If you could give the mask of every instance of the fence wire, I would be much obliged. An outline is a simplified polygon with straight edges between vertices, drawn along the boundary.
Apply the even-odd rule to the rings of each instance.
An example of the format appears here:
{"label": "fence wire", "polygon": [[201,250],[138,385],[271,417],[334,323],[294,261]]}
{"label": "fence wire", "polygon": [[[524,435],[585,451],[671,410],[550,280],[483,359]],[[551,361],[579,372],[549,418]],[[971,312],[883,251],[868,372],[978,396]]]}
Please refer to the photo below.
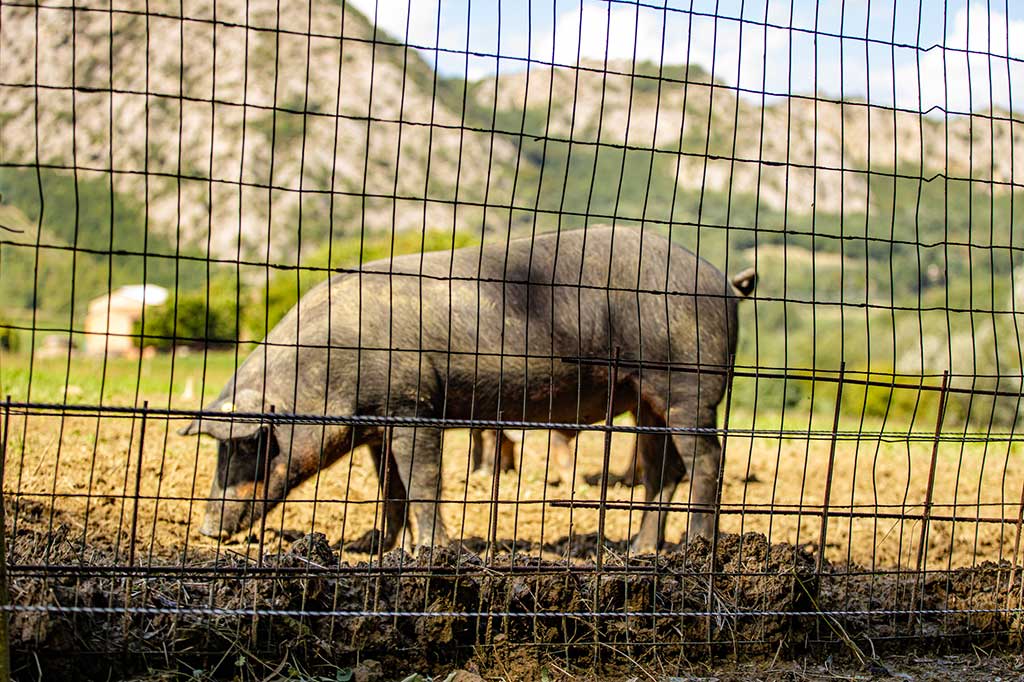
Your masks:
{"label": "fence wire", "polygon": [[15,675],[125,675],[157,665],[243,679],[335,666],[338,675],[369,658],[401,672],[437,672],[454,660],[497,672],[522,651],[560,670],[623,666],[672,675],[698,659],[841,651],[862,661],[915,647],[1001,646],[1019,642],[1024,593],[1020,548],[1024,516],[1024,465],[1021,461],[1023,234],[1017,207],[1021,10],[1008,2],[843,3],[562,0],[148,2],[0,2],[0,378],[6,613]]}

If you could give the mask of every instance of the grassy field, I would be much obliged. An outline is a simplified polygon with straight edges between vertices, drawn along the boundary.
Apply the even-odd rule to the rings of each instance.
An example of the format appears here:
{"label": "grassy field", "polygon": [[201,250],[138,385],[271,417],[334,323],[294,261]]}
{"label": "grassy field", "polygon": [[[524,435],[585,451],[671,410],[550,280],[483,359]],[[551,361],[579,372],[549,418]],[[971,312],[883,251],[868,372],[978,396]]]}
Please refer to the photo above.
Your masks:
{"label": "grassy field", "polygon": [[[183,550],[254,554],[253,539],[238,537],[219,545],[196,531],[215,462],[214,441],[177,436],[180,423],[154,418],[147,421],[137,508],[133,497],[141,424],[139,419],[15,415],[11,418],[4,489],[42,512],[45,524],[66,524],[72,534],[98,546],[122,546],[129,542],[129,518],[137,512],[136,541],[155,557],[180,557]],[[892,568],[913,566],[918,550],[921,520],[895,518],[902,514],[922,514],[932,451],[931,442],[883,442],[867,437],[836,442],[827,551],[830,561]],[[16,400],[129,406],[148,400],[151,406],[195,409],[213,397],[235,369],[233,351],[104,361],[79,357],[36,360],[29,375],[27,356],[0,356],[0,391]],[[723,492],[723,531],[764,533],[772,540],[808,546],[818,543],[822,515],[813,507],[823,502],[830,441],[731,436],[728,440]],[[501,477],[499,535],[509,540],[559,544],[571,535],[591,533],[597,529],[597,510],[552,506],[552,500],[596,501],[600,490],[582,483],[582,475],[600,470],[605,436],[590,432],[577,438],[577,483],[575,487],[545,485],[546,433],[529,432],[516,470]],[[318,530],[333,542],[353,539],[373,527],[379,513],[375,473],[366,454],[358,450],[294,490],[286,504],[273,511],[267,523],[270,544]],[[1017,517],[1024,473],[1019,446],[995,441],[987,443],[942,442],[937,453],[932,513],[937,517]],[[450,530],[460,537],[487,537],[491,476],[469,470],[467,431],[451,430],[446,433],[443,515]],[[983,559],[1015,558],[1016,524],[934,520],[929,528],[927,562],[932,569],[972,565]],[[608,513],[607,532],[612,540],[624,539],[638,528],[639,512],[616,509]],[[633,446],[631,434],[612,435],[612,469],[625,468]],[[611,489],[609,499],[625,502],[642,499],[642,489],[617,486]],[[677,542],[685,531],[686,513],[671,514],[668,539]],[[756,421],[748,411],[738,407],[731,415],[731,427],[747,428]],[[841,429],[878,432],[881,421],[842,421]],[[807,429],[808,412],[790,411],[785,427]],[[757,426],[779,428],[780,415],[758,412]],[[883,513],[881,518],[848,518],[849,510]],[[813,428],[829,427],[829,421],[814,413]],[[685,502],[689,494],[683,485],[674,501]]]}
{"label": "grassy field", "polygon": [[245,347],[239,349],[237,359],[234,351],[200,353],[184,352],[160,354],[147,358],[100,358],[81,355],[30,359],[27,353],[11,354],[0,353],[0,393],[11,396],[12,401],[59,402],[81,404],[132,405],[149,399],[151,407],[172,407],[182,409],[199,409],[203,400],[202,388],[206,387],[205,400],[213,398],[249,352]]}

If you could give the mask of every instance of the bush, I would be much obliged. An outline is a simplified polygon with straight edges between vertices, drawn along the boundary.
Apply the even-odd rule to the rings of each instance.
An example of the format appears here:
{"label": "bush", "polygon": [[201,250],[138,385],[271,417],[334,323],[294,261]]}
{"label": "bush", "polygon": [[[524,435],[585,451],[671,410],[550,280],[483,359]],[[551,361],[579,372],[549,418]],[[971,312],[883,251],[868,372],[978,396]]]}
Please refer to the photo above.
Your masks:
{"label": "bush", "polygon": [[398,233],[367,234],[361,240],[358,234],[342,238],[322,247],[310,256],[302,258],[302,267],[311,269],[296,271],[280,272],[271,277],[269,283],[246,308],[243,322],[247,335],[254,340],[262,339],[272,329],[309,289],[334,274],[325,270],[328,266],[332,271],[357,268],[360,264],[389,257],[392,253],[396,256],[414,253],[447,250],[473,244],[476,238],[464,230],[457,233],[453,242],[451,232],[444,230],[428,230],[424,233],[411,230]]}
{"label": "bush", "polygon": [[[871,367],[861,364],[856,365],[848,374],[848,379],[857,382],[869,381],[871,385],[849,383],[843,387],[842,413],[852,418],[886,419],[893,427],[924,428],[933,423],[938,405],[938,391],[916,388],[920,385],[938,387],[939,382],[933,378],[895,372],[891,365],[882,363]],[[894,383],[908,388],[893,387]]]}
{"label": "bush", "polygon": [[221,346],[235,344],[238,339],[238,312],[236,298],[232,295],[223,295],[222,287],[211,285],[208,304],[206,290],[186,293],[180,293],[162,307],[147,309],[145,316],[145,330],[142,329],[142,320],[136,323],[136,334],[141,346],[151,346],[165,350],[175,345],[184,345],[196,347]]}
{"label": "bush", "polygon": [[0,349],[11,352],[16,352],[19,348],[19,339],[17,331],[11,326],[11,322],[5,318],[0,317]]}

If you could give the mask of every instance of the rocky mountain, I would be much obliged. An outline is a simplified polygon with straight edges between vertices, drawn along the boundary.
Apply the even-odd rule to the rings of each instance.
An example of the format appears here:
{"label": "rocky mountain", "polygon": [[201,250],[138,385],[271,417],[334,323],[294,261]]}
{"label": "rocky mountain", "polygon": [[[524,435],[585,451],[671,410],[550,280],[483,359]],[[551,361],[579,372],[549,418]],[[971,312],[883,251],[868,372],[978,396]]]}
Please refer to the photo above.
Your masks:
{"label": "rocky mountain", "polygon": [[[46,214],[40,243],[91,244],[95,251],[210,254],[219,259],[290,265],[334,236],[430,228],[503,234],[616,220],[729,226],[736,230],[707,230],[705,248],[748,249],[798,224],[805,233],[898,234],[913,242],[921,232],[948,239],[948,216],[936,213],[937,197],[960,211],[990,195],[1006,198],[1010,181],[1024,172],[1024,155],[1008,153],[1024,141],[1024,128],[1007,117],[923,115],[805,97],[759,99],[736,91],[696,66],[585,62],[578,68],[531,67],[468,83],[439,77],[419,53],[378,31],[354,8],[341,2],[292,2],[281,14],[272,0],[233,2],[150,0],[147,12],[132,3],[71,8],[15,6],[0,7],[0,193],[28,217],[30,228],[18,240],[32,244],[41,210]],[[1005,243],[1012,229],[1006,215],[980,211],[960,221],[961,240],[976,239],[971,221],[991,222],[991,239]],[[838,251],[837,243],[803,241],[793,246]],[[970,182],[920,182],[916,177],[970,178]],[[77,226],[90,211],[97,214],[85,234]]]}
{"label": "rocky mountain", "polygon": [[[885,176],[899,175],[932,177],[936,175],[973,179],[984,192],[986,182],[1009,183],[1024,171],[1024,154],[1010,155],[1009,148],[1024,143],[1024,122],[1012,120],[1007,112],[985,112],[972,116],[925,115],[866,105],[863,100],[829,101],[807,96],[758,98],[713,81],[701,67],[667,66],[659,71],[657,65],[590,61],[577,69],[541,67],[488,79],[473,91],[480,109],[495,108],[508,119],[527,111],[527,132],[590,146],[598,144],[656,151],[673,162],[670,171],[681,189],[751,195],[773,210],[806,214],[815,206],[819,212],[856,214],[868,210],[869,171]],[[995,191],[1005,193],[1008,188],[996,185]]]}
{"label": "rocky mountain", "polygon": [[506,139],[461,128],[461,115],[450,106],[447,87],[417,53],[391,41],[351,7],[336,2],[288,3],[287,12],[277,13],[278,3],[266,0],[239,3],[187,2],[183,19],[179,2],[148,2],[148,16],[136,3],[115,3],[112,12],[96,5],[76,9],[4,6],[0,36],[0,70],[4,74],[0,107],[0,164],[9,167],[43,167],[83,178],[106,179],[113,168],[112,191],[142,203],[152,231],[166,239],[222,258],[259,257],[281,263],[294,262],[297,243],[321,244],[329,234],[368,230],[408,229],[423,225],[478,230],[501,222],[500,214],[482,210],[482,203],[507,204],[506,180],[515,164],[516,146]]}
{"label": "rocky mountain", "polygon": [[[744,307],[747,362],[769,366],[894,368],[913,373],[952,369],[965,381],[974,374],[1020,373],[1021,360],[1014,294],[1024,233],[1012,190],[1024,173],[1024,127],[1004,111],[968,115],[921,114],[811,96],[762,97],[740,92],[696,66],[584,62],[577,68],[530,65],[471,82],[440,77],[421,54],[377,30],[355,8],[336,0],[296,0],[283,5],[270,1],[150,0],[145,4],[112,0],[81,6],[0,5],[0,223],[21,232],[0,231],[0,298],[33,327],[66,329],[94,295],[143,279],[194,293],[212,291],[215,279],[244,304],[282,313],[322,272],[270,274],[271,267],[313,262],[336,265],[339,251],[350,264],[366,253],[358,234],[376,235],[375,254],[390,253],[386,237],[402,232],[403,249],[421,248],[411,234],[429,229],[432,249],[480,238],[609,222],[672,225],[674,237],[729,270],[756,264],[760,276],[757,304]],[[795,401],[788,387],[775,398]]]}

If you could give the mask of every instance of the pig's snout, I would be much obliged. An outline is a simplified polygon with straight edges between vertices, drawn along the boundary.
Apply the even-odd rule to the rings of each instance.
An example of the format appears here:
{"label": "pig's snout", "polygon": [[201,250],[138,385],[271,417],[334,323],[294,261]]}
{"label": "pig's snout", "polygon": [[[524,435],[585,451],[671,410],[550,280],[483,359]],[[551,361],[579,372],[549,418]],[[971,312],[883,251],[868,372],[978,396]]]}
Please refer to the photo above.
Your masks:
{"label": "pig's snout", "polygon": [[237,533],[250,530],[254,523],[279,504],[286,494],[289,486],[285,469],[281,462],[271,469],[268,482],[248,480],[222,487],[217,480],[213,481],[206,505],[204,517],[199,529],[201,534],[215,538],[225,539]]}
{"label": "pig's snout", "polygon": [[198,532],[206,536],[221,539],[226,539],[238,532],[248,528],[253,519],[251,500],[239,499],[239,486],[230,486],[225,490],[214,481],[206,506],[204,517]]}
{"label": "pig's snout", "polygon": [[209,503],[199,530],[202,535],[222,540],[228,539],[232,533],[225,529],[221,517],[222,503],[216,503],[216,509],[214,509],[215,503]]}

